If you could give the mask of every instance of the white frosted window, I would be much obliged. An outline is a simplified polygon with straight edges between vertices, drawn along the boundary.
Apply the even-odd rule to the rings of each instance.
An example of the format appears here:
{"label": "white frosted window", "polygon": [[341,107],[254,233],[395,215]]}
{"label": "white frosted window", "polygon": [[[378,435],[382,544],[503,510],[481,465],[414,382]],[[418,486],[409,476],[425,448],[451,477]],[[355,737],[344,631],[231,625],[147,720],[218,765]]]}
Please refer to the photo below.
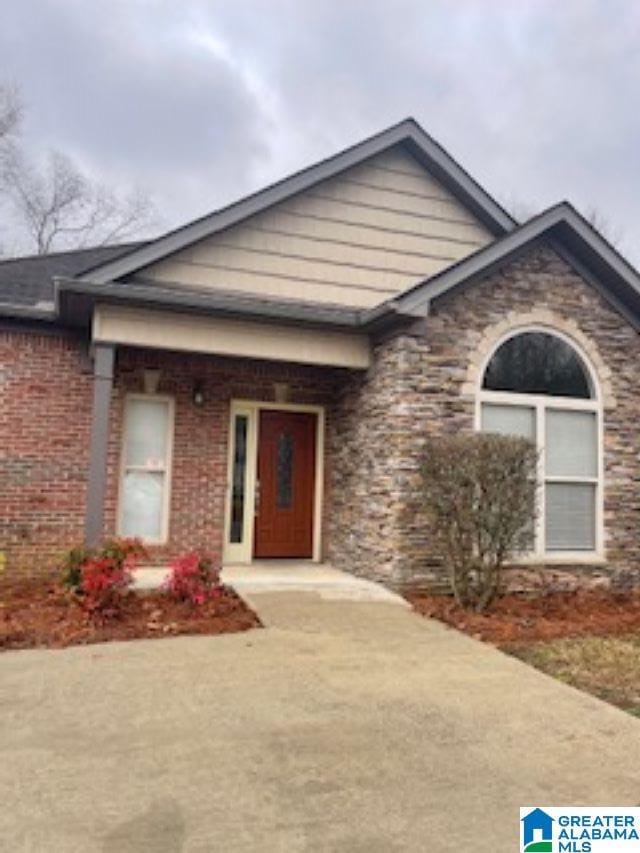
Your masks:
{"label": "white frosted window", "polygon": [[132,537],[139,537],[145,540],[157,541],[162,538],[163,497],[164,489],[164,474],[155,472],[129,471],[125,473],[124,482],[121,532],[123,536]]}
{"label": "white frosted window", "polygon": [[546,551],[592,551],[595,547],[595,501],[596,489],[595,485],[582,483],[548,483],[546,487]]}
{"label": "white frosted window", "polygon": [[535,410],[531,407],[491,404],[482,404],[482,431],[487,432],[524,437],[535,442]]}
{"label": "white frosted window", "polygon": [[597,422],[595,413],[578,411],[548,409],[546,413],[546,445],[545,449],[547,477],[597,477],[598,470],[597,461]]}
{"label": "white frosted window", "polygon": [[123,536],[140,538],[147,541],[161,541],[165,534],[165,514],[169,459],[169,448],[172,410],[169,401],[157,399],[131,398],[126,403],[125,423],[124,464],[120,516],[120,532]]}
{"label": "white frosted window", "polygon": [[130,399],[127,404],[126,421],[126,450],[125,463],[130,466],[161,467],[165,464],[167,447],[168,433],[167,427],[169,412],[167,401],[156,400]]}

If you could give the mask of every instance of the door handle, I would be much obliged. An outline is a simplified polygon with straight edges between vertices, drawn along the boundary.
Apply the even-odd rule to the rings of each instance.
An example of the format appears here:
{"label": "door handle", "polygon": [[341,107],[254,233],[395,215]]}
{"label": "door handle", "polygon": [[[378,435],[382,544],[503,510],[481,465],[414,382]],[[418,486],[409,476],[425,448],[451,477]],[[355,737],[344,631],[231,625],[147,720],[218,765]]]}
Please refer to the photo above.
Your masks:
{"label": "door handle", "polygon": [[260,480],[256,480],[255,486],[254,507],[254,515],[258,515],[259,507],[260,506],[261,488]]}

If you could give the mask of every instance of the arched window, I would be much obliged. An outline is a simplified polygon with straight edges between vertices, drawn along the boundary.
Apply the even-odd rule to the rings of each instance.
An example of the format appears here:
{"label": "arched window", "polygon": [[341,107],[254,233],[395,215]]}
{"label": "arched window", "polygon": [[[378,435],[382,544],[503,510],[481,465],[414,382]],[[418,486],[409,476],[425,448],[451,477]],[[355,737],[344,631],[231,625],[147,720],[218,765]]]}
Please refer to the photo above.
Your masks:
{"label": "arched window", "polygon": [[602,492],[601,406],[592,372],[573,344],[562,336],[542,329],[533,329],[512,334],[498,345],[490,357],[483,372],[478,397],[478,427],[484,431],[524,436],[533,441],[539,449],[539,512],[532,543],[532,555],[538,558],[556,555],[568,558],[601,551],[602,536],[599,523]]}

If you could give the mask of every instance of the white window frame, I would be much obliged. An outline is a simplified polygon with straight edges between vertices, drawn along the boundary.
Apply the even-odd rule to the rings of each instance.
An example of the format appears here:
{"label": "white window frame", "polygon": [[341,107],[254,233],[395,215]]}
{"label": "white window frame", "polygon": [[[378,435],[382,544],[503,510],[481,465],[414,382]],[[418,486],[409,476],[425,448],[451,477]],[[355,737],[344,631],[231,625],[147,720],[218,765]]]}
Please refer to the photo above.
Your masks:
{"label": "white window frame", "polygon": [[[510,330],[498,340],[484,360],[479,372],[476,398],[474,424],[476,431],[482,431],[482,404],[492,404],[534,409],[536,441],[538,452],[538,467],[537,514],[535,526],[534,549],[517,557],[516,563],[605,563],[604,540],[604,467],[603,414],[602,396],[593,365],[580,346],[572,339],[560,331],[546,326],[529,325]],[[495,352],[508,340],[528,332],[538,332],[555,336],[570,346],[580,360],[587,376],[592,395],[590,399],[486,390],[482,386],[487,367]],[[546,476],[545,444],[546,432],[546,414],[548,410],[579,411],[593,413],[596,419],[597,463],[597,477],[574,477]],[[560,551],[546,550],[546,509],[545,500],[547,483],[581,483],[595,485],[595,546],[594,550]]]}
{"label": "white window frame", "polygon": [[[117,518],[117,529],[119,537],[123,535],[124,486],[126,472],[133,471],[152,473],[163,473],[165,486],[163,495],[161,525],[161,536],[157,539],[144,538],[143,543],[150,545],[162,545],[167,544],[169,537],[169,521],[171,497],[173,462],[175,415],[175,398],[169,395],[138,393],[130,393],[125,396],[123,412],[123,428],[121,445],[119,487]],[[134,400],[165,402],[168,406],[166,449],[166,458],[163,466],[130,465],[126,464],[126,456],[129,402]]]}

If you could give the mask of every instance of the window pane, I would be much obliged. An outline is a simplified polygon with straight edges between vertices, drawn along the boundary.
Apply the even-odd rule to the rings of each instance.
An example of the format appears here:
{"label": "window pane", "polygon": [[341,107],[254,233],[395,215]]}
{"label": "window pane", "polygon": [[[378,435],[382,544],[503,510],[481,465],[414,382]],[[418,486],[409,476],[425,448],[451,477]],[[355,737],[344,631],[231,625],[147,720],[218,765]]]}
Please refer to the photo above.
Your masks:
{"label": "window pane", "polygon": [[248,418],[244,415],[239,415],[235,417],[234,439],[234,454],[233,469],[230,538],[231,543],[242,543],[245,496],[246,454],[247,430]]}
{"label": "window pane", "polygon": [[293,452],[293,440],[292,436],[286,433],[281,433],[278,439],[277,476],[277,505],[279,509],[287,509],[291,507],[292,503]]}
{"label": "window pane", "polygon": [[595,486],[590,484],[547,483],[546,488],[546,551],[580,550],[590,551],[595,549]]}
{"label": "window pane", "polygon": [[595,413],[549,409],[546,413],[546,442],[545,451],[547,476],[578,477],[597,477],[597,423]]}
{"label": "window pane", "polygon": [[154,472],[150,473],[135,471],[125,473],[123,485],[121,534],[127,537],[139,537],[146,540],[160,540],[162,536],[162,512],[165,477],[164,473]]}
{"label": "window pane", "polygon": [[[503,435],[509,435],[523,437],[535,443],[536,434],[535,410],[531,407],[489,404],[482,404],[481,413],[482,431]],[[535,535],[534,518],[525,525],[527,544],[522,546],[524,551],[532,549],[534,545]]]}
{"label": "window pane", "polygon": [[169,412],[169,406],[166,401],[154,400],[132,399],[127,402],[125,464],[130,465],[154,467],[162,467],[166,466],[167,446],[167,431]]}
{"label": "window pane", "polygon": [[580,358],[570,345],[556,335],[540,332],[525,332],[508,339],[496,350],[487,367],[483,381],[483,387],[490,390],[559,396],[588,399],[592,397],[588,375]]}
{"label": "window pane", "polygon": [[482,431],[523,437],[535,442],[535,410],[530,407],[503,405],[483,404],[481,412],[482,418]]}

